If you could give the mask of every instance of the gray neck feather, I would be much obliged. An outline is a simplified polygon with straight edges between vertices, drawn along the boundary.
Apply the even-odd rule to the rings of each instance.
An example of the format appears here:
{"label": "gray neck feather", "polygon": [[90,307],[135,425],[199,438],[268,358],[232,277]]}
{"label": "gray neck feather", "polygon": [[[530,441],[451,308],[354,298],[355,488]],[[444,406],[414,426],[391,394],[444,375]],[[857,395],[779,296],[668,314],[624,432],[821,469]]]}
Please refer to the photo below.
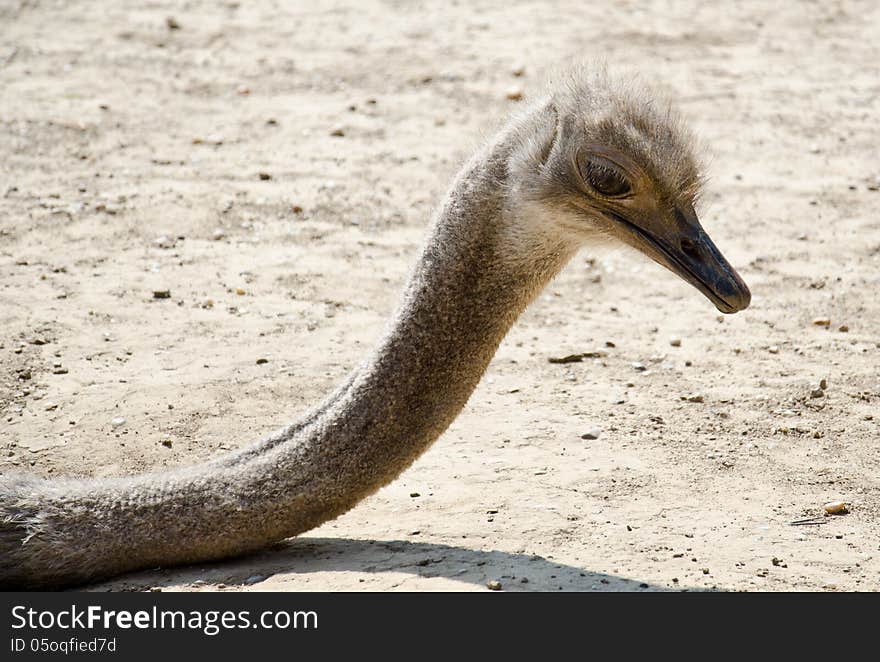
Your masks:
{"label": "gray neck feather", "polygon": [[346,511],[400,474],[447,428],[468,400],[506,332],[529,302],[569,259],[576,247],[542,232],[539,223],[521,223],[509,180],[508,160],[519,143],[516,124],[472,160],[460,173],[437,216],[428,241],[406,287],[402,303],[375,352],[326,401],[300,421],[256,443],[212,461],[167,472],[112,479],[48,481],[14,477],[11,497],[3,483],[0,504],[18,514],[0,532],[0,585],[56,585],[89,580],[138,568],[211,560],[244,553],[310,529]]}

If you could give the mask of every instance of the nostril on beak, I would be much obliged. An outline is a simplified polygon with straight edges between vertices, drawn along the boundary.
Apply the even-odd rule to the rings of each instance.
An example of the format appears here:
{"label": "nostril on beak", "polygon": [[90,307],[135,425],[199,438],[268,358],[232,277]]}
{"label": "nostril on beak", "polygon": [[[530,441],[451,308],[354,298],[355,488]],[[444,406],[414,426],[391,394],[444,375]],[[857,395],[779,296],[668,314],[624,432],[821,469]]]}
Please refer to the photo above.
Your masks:
{"label": "nostril on beak", "polygon": [[682,238],[680,241],[680,247],[682,252],[693,259],[698,259],[698,253],[696,244],[688,238]]}

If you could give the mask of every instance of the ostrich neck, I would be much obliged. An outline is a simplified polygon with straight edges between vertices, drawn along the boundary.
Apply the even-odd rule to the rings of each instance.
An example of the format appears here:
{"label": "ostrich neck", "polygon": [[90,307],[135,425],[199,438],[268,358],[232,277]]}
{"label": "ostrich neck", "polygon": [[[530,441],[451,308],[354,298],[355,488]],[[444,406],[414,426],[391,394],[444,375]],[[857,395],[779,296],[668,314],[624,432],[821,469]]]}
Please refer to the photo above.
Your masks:
{"label": "ostrich neck", "polygon": [[270,495],[252,514],[275,521],[278,530],[267,537],[288,536],[305,531],[344,512],[401,473],[448,427],[465,405],[511,325],[527,305],[573,254],[575,246],[558,239],[550,241],[538,225],[515,218],[505,198],[506,153],[497,147],[472,162],[457,179],[437,217],[431,233],[407,285],[400,307],[373,355],[354,371],[341,389],[304,420],[254,446],[220,461],[239,485],[248,485],[248,501],[256,506],[254,494]]}
{"label": "ostrich neck", "polygon": [[37,532],[31,542],[65,550],[60,557],[47,552],[57,581],[83,580],[138,568],[217,559],[247,552],[308,530],[339,515],[399,475],[445,430],[464,406],[508,329],[541,288],[560,270],[575,248],[522,216],[527,205],[512,204],[516,192],[506,185],[508,152],[502,138],[462,170],[438,215],[427,243],[405,289],[402,303],[376,350],[332,396],[303,419],[250,446],[208,462],[163,473],[99,480],[44,484],[51,495],[44,518],[57,523],[50,535]]}

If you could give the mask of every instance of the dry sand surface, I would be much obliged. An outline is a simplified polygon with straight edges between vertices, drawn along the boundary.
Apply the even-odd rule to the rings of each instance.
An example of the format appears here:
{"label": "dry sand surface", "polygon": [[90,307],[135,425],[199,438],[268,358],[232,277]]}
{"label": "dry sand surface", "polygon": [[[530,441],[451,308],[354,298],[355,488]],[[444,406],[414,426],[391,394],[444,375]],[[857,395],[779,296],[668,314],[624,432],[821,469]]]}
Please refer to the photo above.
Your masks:
{"label": "dry sand surface", "polygon": [[[462,159],[519,102],[507,96],[517,86],[527,99],[539,93],[546,71],[571,57],[599,57],[638,70],[671,92],[710,151],[710,180],[701,215],[706,228],[753,289],[753,306],[723,319],[699,292],[633,253],[580,254],[515,325],[464,412],[442,438],[403,476],[340,519],[259,555],[226,563],[137,573],[98,585],[100,590],[482,590],[495,579],[507,590],[874,590],[880,585],[880,411],[880,249],[878,133],[880,106],[880,11],[876,2],[747,3],[419,2],[1,2],[0,19],[0,471],[105,476],[168,467],[217,455],[269,433],[320,400],[371,349],[393,307],[433,211]],[[823,518],[822,504],[839,498],[851,504],[850,514]],[[562,366],[547,359],[591,350],[602,355]],[[814,516],[820,523],[796,527],[790,522]]]}

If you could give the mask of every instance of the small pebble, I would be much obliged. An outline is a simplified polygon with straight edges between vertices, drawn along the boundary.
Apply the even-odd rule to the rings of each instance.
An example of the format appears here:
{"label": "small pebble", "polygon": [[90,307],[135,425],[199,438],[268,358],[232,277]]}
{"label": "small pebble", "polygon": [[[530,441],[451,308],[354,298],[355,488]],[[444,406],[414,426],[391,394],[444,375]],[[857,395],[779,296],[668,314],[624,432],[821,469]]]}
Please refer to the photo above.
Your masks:
{"label": "small pebble", "polygon": [[824,392],[821,388],[815,388],[810,391],[810,397],[813,398],[819,398],[824,397],[825,393]]}
{"label": "small pebble", "polygon": [[216,241],[224,239],[226,235],[225,231],[221,228],[218,228],[213,231],[212,238]]}
{"label": "small pebble", "polygon": [[409,496],[412,498],[417,498],[421,496],[419,492],[411,492]]}
{"label": "small pebble", "polygon": [[824,378],[820,380],[819,384],[819,388],[823,390],[827,390],[828,384],[827,379]]}
{"label": "small pebble", "polygon": [[172,296],[170,290],[153,290],[153,299],[168,299]]}
{"label": "small pebble", "polygon": [[125,425],[127,421],[124,417],[116,417],[111,420],[111,426],[115,428],[121,427],[121,426]]}
{"label": "small pebble", "polygon": [[235,293],[240,296],[242,296],[246,294],[246,290],[240,287],[235,289]]}
{"label": "small pebble", "polygon": [[778,354],[779,352],[779,347],[775,345],[773,345],[768,348],[768,352],[772,354]]}
{"label": "small pebble", "polygon": [[813,325],[826,327],[830,326],[831,322],[829,318],[819,317],[812,320]]}
{"label": "small pebble", "polygon": [[256,365],[260,365],[268,363],[268,359],[264,358],[259,358],[257,359],[256,360]]}
{"label": "small pebble", "polygon": [[109,202],[101,202],[96,205],[95,208],[96,211],[100,211],[106,213],[110,215],[114,215],[118,214],[121,209],[119,205]]}
{"label": "small pebble", "polygon": [[827,514],[847,514],[849,511],[848,505],[843,501],[832,501],[824,504],[823,508]]}
{"label": "small pebble", "polygon": [[524,64],[519,63],[514,66],[511,70],[512,75],[516,77],[522,77],[525,73],[526,68]]}
{"label": "small pebble", "polygon": [[637,371],[642,372],[646,370],[646,366],[642,363],[638,362],[633,362],[631,365],[633,369]]}
{"label": "small pebble", "polygon": [[838,331],[844,333],[849,332],[849,328],[848,325],[844,324],[838,327]]}
{"label": "small pebble", "polygon": [[168,448],[172,448],[173,444],[172,440],[168,439],[165,439],[160,442],[164,447]]}
{"label": "small pebble", "polygon": [[601,433],[601,429],[598,427],[590,427],[585,433],[581,435],[581,438],[587,440],[594,440],[598,439]]}
{"label": "small pebble", "polygon": [[335,125],[335,126],[331,128],[329,135],[335,137],[345,137],[345,130],[343,126],[339,125]]}
{"label": "small pebble", "polygon": [[266,172],[259,172],[258,174],[258,178],[262,181],[267,181],[272,179],[272,175],[270,173]]}
{"label": "small pebble", "polygon": [[517,101],[522,99],[524,95],[522,88],[518,86],[514,86],[509,88],[506,92],[506,97],[508,100]]}
{"label": "small pebble", "polygon": [[170,31],[181,30],[181,25],[174,17],[170,16],[165,19],[166,26]]}
{"label": "small pebble", "polygon": [[674,337],[670,339],[669,344],[674,347],[680,347],[682,342],[680,338],[676,337]]}
{"label": "small pebble", "polygon": [[563,364],[579,362],[583,360],[583,354],[572,354],[561,357],[552,357],[548,358],[548,362],[554,364]]}
{"label": "small pebble", "polygon": [[485,584],[489,590],[498,591],[502,590],[502,585],[500,581],[496,580],[490,580]]}

